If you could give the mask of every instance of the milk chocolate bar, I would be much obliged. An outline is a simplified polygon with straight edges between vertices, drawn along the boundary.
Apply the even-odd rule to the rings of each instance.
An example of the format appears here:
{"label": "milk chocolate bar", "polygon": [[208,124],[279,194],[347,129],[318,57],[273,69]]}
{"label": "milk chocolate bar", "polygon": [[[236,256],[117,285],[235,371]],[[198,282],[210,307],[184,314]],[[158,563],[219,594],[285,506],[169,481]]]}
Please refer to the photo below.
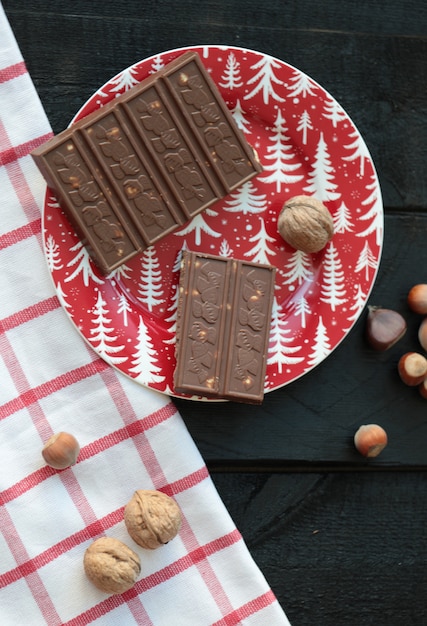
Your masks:
{"label": "milk chocolate bar", "polygon": [[261,169],[261,165],[239,129],[215,85],[196,52],[189,51],[106,105],[73,125],[32,152],[32,156],[71,223],[103,273],[110,272],[190,219],[256,175]]}
{"label": "milk chocolate bar", "polygon": [[194,252],[184,251],[181,265],[176,338],[176,367],[174,375],[175,391],[180,393],[259,404],[263,401],[267,357],[274,287],[275,267]]}

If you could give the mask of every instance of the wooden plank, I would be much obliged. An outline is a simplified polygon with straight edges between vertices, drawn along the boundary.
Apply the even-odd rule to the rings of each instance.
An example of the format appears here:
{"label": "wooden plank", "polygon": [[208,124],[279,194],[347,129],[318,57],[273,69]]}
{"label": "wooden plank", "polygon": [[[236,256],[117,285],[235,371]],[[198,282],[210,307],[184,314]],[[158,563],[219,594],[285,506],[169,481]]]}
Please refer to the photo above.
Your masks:
{"label": "wooden plank", "polygon": [[[301,0],[297,2],[287,2],[285,6],[281,1],[264,4],[254,0],[237,1],[226,3],[219,3],[215,0],[206,0],[198,5],[195,12],[193,0],[182,0],[178,3],[168,0],[146,0],[142,11],[140,0],[127,0],[125,11],[122,0],[93,0],[89,2],[82,0],[75,0],[71,6],[60,0],[26,0],[25,4],[17,0],[3,0],[2,3],[7,11],[17,15],[77,16],[128,21],[138,21],[142,24],[159,24],[159,32],[166,27],[183,30],[206,28],[213,26],[226,28],[235,25],[238,29],[249,26],[272,31],[309,29],[330,30],[337,32],[370,32],[381,34],[425,35],[427,12],[425,4],[416,0],[408,0],[403,4],[395,0],[388,2],[386,13],[382,4],[373,5],[369,0],[363,0],[355,5],[354,0],[330,0],[326,3],[314,4],[308,0]],[[150,36],[162,37],[157,32]]]}
{"label": "wooden plank", "polygon": [[351,475],[287,474],[213,474],[213,479],[220,495],[248,546],[254,559],[258,563],[292,624],[296,626],[378,626],[425,625],[427,621],[425,560],[427,555],[427,544],[424,527],[426,514],[425,478],[422,474],[389,472],[377,474],[355,473]]}

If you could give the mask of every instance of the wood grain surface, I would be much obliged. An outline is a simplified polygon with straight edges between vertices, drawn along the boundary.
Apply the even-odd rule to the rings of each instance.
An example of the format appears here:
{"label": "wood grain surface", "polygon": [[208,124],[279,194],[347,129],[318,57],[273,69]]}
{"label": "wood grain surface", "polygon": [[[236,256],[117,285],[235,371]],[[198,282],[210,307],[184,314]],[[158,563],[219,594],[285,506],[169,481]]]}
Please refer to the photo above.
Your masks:
{"label": "wood grain surface", "polygon": [[[164,50],[198,43],[238,45],[271,54],[307,73],[339,101],[364,137],[378,172],[385,210],[385,236],[382,263],[368,303],[398,309],[409,321],[406,337],[386,354],[374,353],[364,338],[365,312],[349,335],[325,362],[296,382],[267,395],[262,407],[177,401],[179,409],[206,462],[220,494],[255,559],[287,613],[293,626],[425,626],[427,622],[427,540],[424,528],[427,511],[427,402],[400,382],[396,371],[398,358],[407,350],[419,349],[416,335],[420,319],[408,310],[405,297],[412,284],[427,281],[427,5],[421,1],[330,0],[326,2],[273,0],[266,4],[253,0],[191,2],[120,0],[64,3],[57,0],[2,0],[54,132],[61,132],[91,94],[111,77],[138,60]],[[356,427],[365,422],[379,422],[386,428],[391,442],[381,456],[368,463],[355,452],[352,439]]]}
{"label": "wood grain surface", "polygon": [[427,540],[424,528],[427,509],[425,476],[418,473],[387,472],[374,474],[370,473],[275,474],[214,474],[215,482],[235,521],[242,533],[252,554],[286,611],[292,626],[424,626],[427,622],[427,581],[426,568]]}

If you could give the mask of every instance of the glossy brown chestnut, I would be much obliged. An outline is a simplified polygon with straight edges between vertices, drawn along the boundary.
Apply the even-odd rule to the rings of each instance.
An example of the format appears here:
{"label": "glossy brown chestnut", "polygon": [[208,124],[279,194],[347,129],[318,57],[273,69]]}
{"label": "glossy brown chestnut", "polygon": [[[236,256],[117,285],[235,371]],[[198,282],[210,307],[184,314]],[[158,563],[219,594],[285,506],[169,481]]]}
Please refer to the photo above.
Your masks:
{"label": "glossy brown chestnut", "polygon": [[380,307],[370,306],[368,309],[368,315],[366,323],[366,337],[371,347],[378,351],[385,351],[389,349],[394,345],[405,335],[407,328],[406,322],[402,315],[396,311]]}

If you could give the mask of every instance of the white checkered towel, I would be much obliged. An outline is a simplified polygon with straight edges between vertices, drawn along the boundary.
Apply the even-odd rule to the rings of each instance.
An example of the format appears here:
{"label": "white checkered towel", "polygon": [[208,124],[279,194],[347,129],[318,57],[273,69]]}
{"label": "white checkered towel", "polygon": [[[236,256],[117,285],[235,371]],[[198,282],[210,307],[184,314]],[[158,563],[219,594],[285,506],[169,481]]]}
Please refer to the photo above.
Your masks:
{"label": "white checkered towel", "polygon": [[[290,624],[252,558],[217,493],[202,460],[173,403],[166,397],[144,388],[120,374],[96,356],[73,327],[57,300],[44,258],[40,215],[46,186],[28,153],[52,134],[49,125],[5,15],[0,4],[0,478],[0,625],[82,625],[94,622],[101,625],[215,626],[278,626]],[[158,489],[177,499],[184,517],[181,533],[168,544],[154,551],[144,550],[132,542],[123,523],[123,508],[136,489]],[[142,573],[135,586],[125,594],[109,596],[96,589],[86,578],[83,569],[83,553],[93,539],[105,535],[121,539],[141,557]],[[77,465],[59,472],[43,464],[41,446],[53,433],[63,430],[73,433],[82,445]]]}

